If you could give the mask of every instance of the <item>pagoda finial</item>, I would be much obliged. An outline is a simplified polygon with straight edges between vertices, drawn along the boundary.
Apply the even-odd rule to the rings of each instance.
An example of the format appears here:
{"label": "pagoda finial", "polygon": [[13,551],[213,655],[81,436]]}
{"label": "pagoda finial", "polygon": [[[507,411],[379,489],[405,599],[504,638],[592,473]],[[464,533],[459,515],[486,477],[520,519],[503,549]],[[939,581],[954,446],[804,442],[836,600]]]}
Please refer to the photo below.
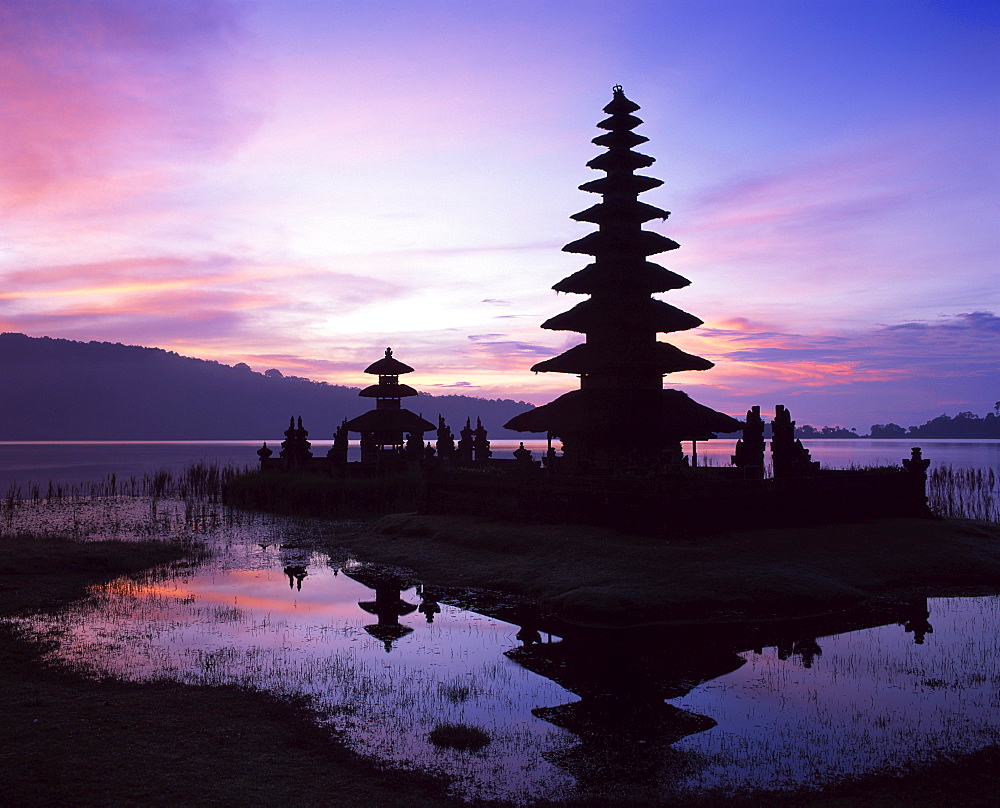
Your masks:
{"label": "pagoda finial", "polygon": [[617,95],[623,93],[623,89],[622,85],[618,84],[616,84],[613,88],[613,93]]}
{"label": "pagoda finial", "polygon": [[392,356],[392,349],[389,347],[387,347],[385,353],[385,358],[391,358]]}

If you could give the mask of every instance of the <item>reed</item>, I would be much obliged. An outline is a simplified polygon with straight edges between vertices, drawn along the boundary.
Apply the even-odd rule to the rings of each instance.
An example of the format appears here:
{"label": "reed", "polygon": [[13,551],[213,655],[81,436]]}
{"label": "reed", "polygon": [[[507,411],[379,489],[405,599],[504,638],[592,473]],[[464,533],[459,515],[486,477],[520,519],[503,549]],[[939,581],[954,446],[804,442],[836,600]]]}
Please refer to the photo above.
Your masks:
{"label": "reed", "polygon": [[8,514],[24,504],[75,502],[124,498],[173,498],[212,503],[220,502],[226,486],[233,480],[249,473],[249,467],[214,462],[196,461],[180,471],[162,470],[146,473],[140,479],[134,476],[120,480],[114,472],[97,481],[64,484],[48,480],[44,493],[41,485],[30,481],[22,485],[16,482],[11,483],[0,501],[0,514]]}
{"label": "reed", "polygon": [[412,472],[365,478],[343,477],[334,478],[306,473],[277,473],[251,472],[231,477],[225,484],[222,500],[227,506],[302,516],[329,516],[343,518],[375,516],[396,512],[415,511],[419,506],[425,493],[425,485],[421,476]]}
{"label": "reed", "polygon": [[941,465],[932,469],[928,477],[928,498],[934,512],[945,518],[965,518],[1000,523],[1000,494],[997,476],[994,469],[955,467],[951,465]]}

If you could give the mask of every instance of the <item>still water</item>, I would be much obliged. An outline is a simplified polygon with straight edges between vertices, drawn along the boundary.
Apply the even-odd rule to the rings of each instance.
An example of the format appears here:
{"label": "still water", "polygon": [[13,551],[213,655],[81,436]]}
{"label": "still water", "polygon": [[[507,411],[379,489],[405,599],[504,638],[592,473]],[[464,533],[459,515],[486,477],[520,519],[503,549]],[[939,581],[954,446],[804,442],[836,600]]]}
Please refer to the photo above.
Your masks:
{"label": "still water", "polygon": [[[53,654],[94,677],[115,676],[135,680],[168,678],[207,685],[229,683],[310,698],[319,722],[340,730],[349,746],[381,760],[442,772],[455,778],[454,791],[465,798],[494,797],[518,801],[585,795],[643,800],[707,788],[740,789],[814,785],[997,742],[1000,732],[1000,658],[1000,598],[954,598],[885,605],[879,612],[845,615],[783,627],[761,626],[721,632],[647,630],[618,638],[584,633],[561,637],[546,634],[543,626],[523,626],[456,606],[458,599],[402,572],[363,563],[348,550],[350,524],[236,515],[204,505],[125,500],[27,505],[17,510],[17,526],[49,533],[73,529],[84,538],[191,535],[213,548],[211,559],[160,571],[139,582],[120,578],[65,611],[26,620],[32,630],[60,640]],[[492,743],[475,753],[441,749],[429,743],[429,730],[447,721],[485,729]]]}

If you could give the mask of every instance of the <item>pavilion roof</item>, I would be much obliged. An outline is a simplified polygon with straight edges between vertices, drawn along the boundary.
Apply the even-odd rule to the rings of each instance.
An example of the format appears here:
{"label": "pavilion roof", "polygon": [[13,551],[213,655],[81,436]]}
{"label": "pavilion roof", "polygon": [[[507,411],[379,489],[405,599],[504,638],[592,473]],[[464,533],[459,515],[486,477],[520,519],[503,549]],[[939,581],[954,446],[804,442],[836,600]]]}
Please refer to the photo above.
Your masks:
{"label": "pavilion roof", "polygon": [[376,398],[399,398],[419,395],[417,391],[409,385],[397,383],[391,384],[379,383],[365,388],[358,393],[359,397]]}
{"label": "pavilion roof", "polygon": [[628,114],[639,110],[640,106],[625,96],[620,85],[616,85],[613,91],[613,99],[603,108],[603,112],[610,115],[623,114]]}
{"label": "pavilion roof", "polygon": [[593,138],[591,142],[596,145],[608,148],[631,148],[642,143],[649,141],[649,138],[631,131],[621,130],[614,130]]}
{"label": "pavilion roof", "polygon": [[557,356],[533,365],[531,370],[537,372],[557,372],[583,374],[599,372],[640,373],[658,373],[663,374],[688,370],[707,370],[715,365],[708,360],[685,352],[667,343],[655,342],[641,346],[641,350],[630,353],[589,343],[580,344]]}
{"label": "pavilion roof", "polygon": [[612,263],[593,263],[555,284],[552,288],[557,291],[567,293],[590,294],[625,284],[635,291],[641,291],[652,293],[678,289],[690,285],[689,280],[657,264],[640,259],[634,260],[623,259]]}
{"label": "pavilion roof", "polygon": [[586,182],[579,186],[579,190],[605,195],[631,197],[662,185],[662,181],[658,179],[641,175],[627,174],[615,174]]}
{"label": "pavilion roof", "polygon": [[642,119],[630,114],[622,113],[614,113],[608,118],[601,121],[596,125],[600,128],[608,130],[630,130],[635,128],[643,123]]}
{"label": "pavilion roof", "polygon": [[581,212],[574,214],[570,218],[576,221],[583,221],[601,224],[639,224],[654,219],[665,219],[669,216],[669,212],[645,203],[613,197],[592,206]]}
{"label": "pavilion roof", "polygon": [[559,437],[574,433],[603,433],[629,430],[638,435],[645,430],[675,440],[705,439],[707,433],[732,432],[742,429],[743,424],[736,419],[695,402],[683,392],[676,390],[627,390],[581,389],[564,394],[552,402],[516,416],[505,424],[503,428],[527,432],[549,432]]}
{"label": "pavilion roof", "polygon": [[[702,320],[667,303],[647,297],[634,301],[623,304],[611,303],[600,297],[582,301],[571,309],[555,316],[542,323],[541,327],[545,329],[574,331],[588,334],[597,329],[616,326],[629,332],[644,333],[668,333],[695,328],[703,324]],[[627,281],[623,279],[621,286],[627,286]]]}
{"label": "pavilion roof", "polygon": [[346,422],[346,428],[352,432],[425,432],[433,430],[435,426],[419,416],[403,408],[394,409],[374,409]]}
{"label": "pavilion roof", "polygon": [[619,253],[638,253],[646,256],[677,249],[680,244],[655,232],[642,230],[622,233],[600,230],[568,244],[562,248],[565,252],[589,254],[594,256]]}
{"label": "pavilion roof", "polygon": [[386,348],[385,356],[368,366],[363,372],[378,375],[397,375],[412,372],[413,368],[399,361],[393,357],[391,348]]}
{"label": "pavilion roof", "polygon": [[590,160],[586,165],[594,169],[608,171],[629,171],[650,166],[655,162],[654,158],[633,151],[629,149],[619,149],[615,148],[605,152]]}

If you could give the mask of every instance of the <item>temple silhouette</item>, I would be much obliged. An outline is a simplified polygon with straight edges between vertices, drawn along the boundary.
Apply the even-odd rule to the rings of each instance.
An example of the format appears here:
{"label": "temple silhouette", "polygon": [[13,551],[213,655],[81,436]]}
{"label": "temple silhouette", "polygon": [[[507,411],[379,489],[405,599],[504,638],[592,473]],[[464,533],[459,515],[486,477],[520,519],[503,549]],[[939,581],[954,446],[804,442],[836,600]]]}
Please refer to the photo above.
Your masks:
{"label": "temple silhouette", "polygon": [[[392,348],[386,348],[385,356],[366,368],[365,373],[378,375],[378,383],[360,390],[359,396],[376,400],[375,408],[343,424],[343,429],[361,434],[361,462],[381,465],[395,463],[407,449],[412,458],[420,461],[424,448],[422,437],[425,432],[434,428],[432,424],[401,406],[401,398],[419,395],[417,391],[408,385],[399,382],[400,375],[412,372],[413,368],[392,357]],[[404,443],[404,433],[409,436],[409,443]]]}
{"label": "temple silhouette", "polygon": [[632,114],[639,109],[616,85],[612,101],[603,110],[610,116],[597,125],[608,132],[591,141],[607,150],[586,165],[607,175],[581,185],[580,190],[601,195],[602,201],[570,218],[599,225],[597,231],[564,246],[563,251],[593,256],[594,262],[554,285],[556,292],[590,295],[589,299],[541,324],[541,328],[584,333],[586,341],[532,367],[532,371],[570,373],[580,376],[580,388],[510,420],[505,427],[518,431],[550,433],[562,439],[564,465],[573,470],[617,470],[681,461],[681,442],[713,439],[716,432],[733,433],[743,426],[736,419],[696,403],[681,391],[663,388],[663,375],[680,371],[708,370],[714,363],[657,340],[657,334],[683,331],[703,325],[700,319],[651,296],[687,286],[691,281],[646,259],[650,256],[679,248],[679,243],[641,227],[647,221],[667,218],[670,213],[637,200],[639,194],[663,184],[660,180],[633,173],[652,164],[655,160],[632,149],[649,139],[632,131],[643,122]]}
{"label": "temple silhouette", "polygon": [[[700,327],[702,320],[652,296],[686,287],[691,282],[648,258],[680,247],[675,241],[643,227],[654,219],[666,220],[668,212],[639,200],[638,196],[663,182],[635,172],[653,165],[654,159],[633,149],[649,139],[637,133],[639,107],[616,85],[593,143],[605,150],[586,165],[605,174],[578,187],[601,201],[570,217],[598,229],[564,246],[563,251],[592,257],[592,262],[552,286],[556,292],[587,296],[570,309],[543,322],[541,328],[583,334],[584,341],[533,366],[532,371],[574,374],[580,378],[579,388],[510,419],[504,428],[546,436],[547,452],[537,461],[523,443],[508,457],[496,457],[483,422],[471,412],[457,435],[439,414],[436,425],[402,406],[402,399],[419,396],[418,391],[398,378],[415,370],[394,357],[391,348],[363,371],[379,378],[358,395],[376,401],[373,409],[339,424],[327,456],[314,458],[301,417],[292,418],[277,458],[266,444],[258,451],[263,472],[311,472],[336,477],[418,473],[424,481],[423,513],[468,514],[504,519],[599,524],[664,536],[673,532],[847,521],[874,517],[930,515],[926,497],[926,461],[918,448],[896,468],[845,471],[821,469],[795,435],[795,423],[785,406],[776,405],[768,465],[760,406],[749,407],[744,422],[699,403],[680,390],[664,387],[664,377],[675,372],[709,370],[714,364],[657,338]],[[742,431],[729,467],[698,467],[697,443]],[[360,462],[348,462],[351,433],[360,436]],[[681,442],[691,442],[690,459],[683,454]],[[561,455],[552,440],[561,441]]]}

